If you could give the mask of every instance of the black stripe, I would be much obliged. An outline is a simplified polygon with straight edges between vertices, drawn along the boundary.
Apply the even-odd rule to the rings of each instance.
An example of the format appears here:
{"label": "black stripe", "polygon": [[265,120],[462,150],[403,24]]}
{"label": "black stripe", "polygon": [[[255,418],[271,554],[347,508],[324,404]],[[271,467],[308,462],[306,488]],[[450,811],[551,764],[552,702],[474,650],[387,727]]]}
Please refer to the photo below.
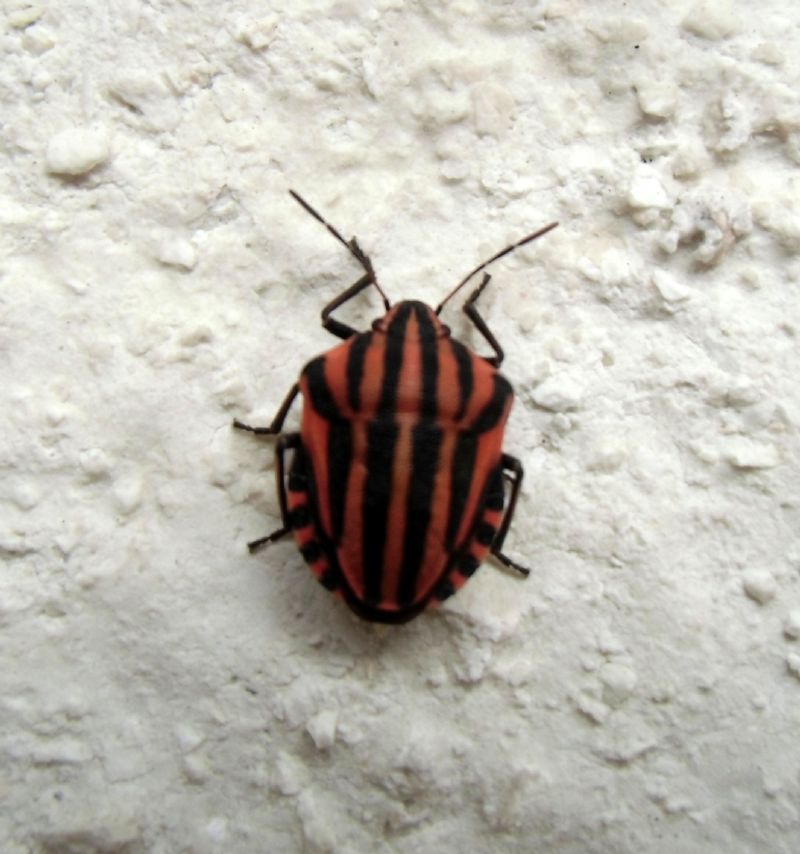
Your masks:
{"label": "black stripe", "polygon": [[404,349],[406,327],[413,307],[410,302],[403,302],[397,308],[397,312],[387,330],[383,380],[378,413],[390,415],[394,415],[398,384],[398,380],[401,368]]}
{"label": "black stripe", "polygon": [[294,530],[300,530],[311,524],[312,520],[311,513],[307,504],[302,504],[297,506],[288,513],[288,517],[289,527]]}
{"label": "black stripe", "polygon": [[308,489],[308,480],[305,474],[300,474],[293,470],[289,473],[287,489],[291,492],[306,492]]}
{"label": "black stripe", "polygon": [[312,407],[323,417],[330,421],[327,452],[328,480],[328,492],[327,499],[331,517],[331,537],[334,544],[338,544],[342,533],[348,475],[352,457],[352,446],[351,423],[342,419],[325,377],[325,357],[321,356],[308,363],[303,372],[307,380]]}
{"label": "black stripe", "polygon": [[411,301],[416,317],[418,324],[420,342],[436,342],[438,334],[437,329],[431,318],[431,311],[424,303],[417,301]]}
{"label": "black stripe", "polygon": [[328,440],[328,499],[331,516],[331,538],[334,544],[338,546],[341,541],[344,523],[344,517],[350,469],[353,453],[352,426],[351,422],[343,420],[337,420],[330,424]]}
{"label": "black stripe", "polygon": [[312,406],[322,417],[331,420],[339,417],[339,411],[325,378],[325,355],[316,358],[307,364],[302,373],[306,377]]}
{"label": "black stripe", "polygon": [[332,592],[338,588],[339,584],[338,578],[335,572],[329,567],[322,574],[319,578],[320,583],[328,590]]}
{"label": "black stripe", "polygon": [[507,402],[512,395],[512,390],[508,381],[497,372],[494,377],[494,388],[492,396],[472,424],[470,429],[480,434],[488,431],[496,426],[502,417]]}
{"label": "black stripe", "polygon": [[473,575],[480,565],[477,559],[470,553],[466,553],[461,555],[458,561],[458,567],[461,573],[467,578],[471,577]]}
{"label": "black stripe", "polygon": [[416,424],[412,432],[412,464],[409,493],[407,500],[403,555],[403,560],[398,588],[398,602],[401,608],[411,604],[415,597],[418,577],[423,558],[427,532],[430,523],[435,477],[438,466],[443,434],[441,429],[429,421]]}
{"label": "black stripe", "polygon": [[502,511],[504,506],[504,483],[502,475],[502,466],[500,464],[490,478],[487,488],[486,495],[484,502],[484,509],[494,511]]}
{"label": "black stripe", "polygon": [[451,580],[446,578],[437,586],[434,592],[434,596],[440,601],[443,601],[451,596],[455,593],[455,588]]}
{"label": "black stripe", "polygon": [[347,389],[349,406],[354,411],[359,411],[361,402],[360,388],[363,377],[366,353],[372,339],[372,332],[356,335],[353,341],[349,352],[347,366]]}
{"label": "black stripe", "polygon": [[318,542],[312,539],[308,541],[301,547],[300,551],[304,559],[307,563],[312,564],[318,560],[322,556],[323,552]]}
{"label": "black stripe", "polygon": [[463,516],[467,498],[472,480],[477,450],[478,438],[473,432],[462,432],[458,437],[453,457],[451,477],[451,496],[446,539],[448,551],[453,551],[456,545],[455,541]]}
{"label": "black stripe", "polygon": [[497,533],[497,529],[491,524],[484,520],[479,523],[475,532],[475,538],[479,544],[487,547],[491,545]]}
{"label": "black stripe", "polygon": [[503,510],[504,504],[504,497],[502,493],[492,493],[486,497],[485,508],[488,510],[498,512]]}
{"label": "black stripe", "polygon": [[474,385],[472,366],[472,357],[467,348],[453,339],[449,339],[450,346],[457,363],[458,373],[458,379],[460,395],[460,402],[459,409],[456,415],[456,421],[463,418],[473,391]]}

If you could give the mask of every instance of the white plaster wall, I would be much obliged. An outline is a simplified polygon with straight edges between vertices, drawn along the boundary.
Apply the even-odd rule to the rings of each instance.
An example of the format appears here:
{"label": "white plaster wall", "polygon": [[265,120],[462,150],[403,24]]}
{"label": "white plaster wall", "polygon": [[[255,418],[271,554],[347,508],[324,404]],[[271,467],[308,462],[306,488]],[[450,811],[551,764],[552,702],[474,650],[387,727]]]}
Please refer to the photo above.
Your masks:
{"label": "white plaster wall", "polygon": [[[667,2],[312,0],[277,2],[6,1],[2,7],[0,261],[0,848],[4,852],[796,852],[800,846],[800,562],[799,514],[800,8],[793,0]],[[437,301],[472,265],[509,241],[557,217],[561,228],[495,266],[484,313],[507,349],[505,371],[518,391],[506,445],[527,467],[525,493],[507,549],[535,570],[525,583],[487,564],[448,605],[398,629],[363,624],[316,584],[290,541],[251,558],[244,544],[277,525],[270,443],[230,431],[233,415],[266,423],[306,359],[335,342],[318,326],[319,309],[359,273],[351,258],[286,195],[292,186],[367,248],[390,295]],[[363,327],[380,311],[373,294],[344,313]],[[454,305],[447,319],[464,339],[479,347]]]}

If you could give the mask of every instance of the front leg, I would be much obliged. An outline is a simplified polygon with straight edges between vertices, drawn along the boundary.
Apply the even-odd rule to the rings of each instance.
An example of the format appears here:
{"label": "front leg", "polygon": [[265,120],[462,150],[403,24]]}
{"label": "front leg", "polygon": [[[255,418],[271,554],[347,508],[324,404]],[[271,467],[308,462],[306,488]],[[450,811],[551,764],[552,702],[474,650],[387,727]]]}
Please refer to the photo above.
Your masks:
{"label": "front leg", "polygon": [[390,310],[390,302],[377,281],[371,260],[361,248],[355,236],[348,242],[333,225],[332,225],[295,191],[289,190],[292,196],[310,215],[327,228],[331,235],[347,249],[364,269],[364,276],[325,306],[322,312],[322,319],[323,327],[334,335],[345,340],[357,333],[351,327],[329,316],[334,310],[372,284],[381,295],[386,311]]}
{"label": "front leg", "polygon": [[356,282],[342,293],[329,302],[322,311],[321,318],[323,327],[333,335],[345,340],[358,333],[355,330],[342,322],[329,316],[333,311],[371,285],[375,282],[371,269]]}
{"label": "front leg", "polygon": [[494,356],[483,358],[490,364],[497,368],[500,366],[504,358],[504,353],[499,343],[479,313],[476,304],[479,297],[491,279],[490,275],[487,272],[478,286],[471,294],[464,305],[463,310],[495,352]]}

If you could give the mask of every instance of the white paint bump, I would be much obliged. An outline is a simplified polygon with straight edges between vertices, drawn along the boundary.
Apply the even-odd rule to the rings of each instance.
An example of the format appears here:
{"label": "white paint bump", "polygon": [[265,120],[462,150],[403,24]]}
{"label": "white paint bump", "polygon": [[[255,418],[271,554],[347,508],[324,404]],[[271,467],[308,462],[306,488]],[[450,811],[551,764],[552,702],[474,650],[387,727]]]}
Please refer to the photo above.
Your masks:
{"label": "white paint bump", "polygon": [[53,174],[76,176],[86,174],[107,161],[110,155],[109,137],[104,129],[84,127],[82,128],[73,128],[62,131],[52,138],[48,144],[46,154],[46,169]]}
{"label": "white paint bump", "polygon": [[575,378],[564,374],[557,374],[546,379],[532,391],[531,396],[535,403],[542,408],[555,412],[564,412],[578,408],[584,393],[584,385]]}
{"label": "white paint bump", "polygon": [[777,449],[774,444],[761,442],[745,437],[737,437],[723,442],[723,456],[735,469],[746,470],[768,469],[777,466],[779,462],[779,457]]}
{"label": "white paint bump", "polygon": [[743,589],[748,596],[759,604],[765,605],[775,597],[777,590],[777,584],[774,575],[767,570],[761,569],[752,569],[745,572],[742,578]]}
{"label": "white paint bump", "polygon": [[179,268],[187,271],[191,270],[196,266],[198,258],[196,249],[192,242],[184,238],[172,237],[162,242],[158,252],[158,260],[165,265]]}
{"label": "white paint bump", "polygon": [[788,613],[784,620],[783,629],[784,634],[788,639],[795,640],[800,639],[800,609],[794,609]]}
{"label": "white paint bump", "polygon": [[615,708],[619,706],[629,698],[634,691],[637,681],[637,674],[630,666],[614,662],[610,662],[602,667],[600,671],[600,678],[603,685],[602,699],[608,706]]}
{"label": "white paint bump", "polygon": [[688,32],[711,41],[718,41],[731,36],[739,30],[740,11],[734,8],[731,0],[700,0],[690,10],[683,20],[682,25]]}
{"label": "white paint bump", "polygon": [[665,119],[673,115],[676,109],[677,89],[673,83],[649,81],[637,84],[637,95],[640,108],[645,115],[660,119]]}
{"label": "white paint bump", "polygon": [[635,209],[644,209],[648,208],[665,209],[671,207],[672,203],[661,180],[653,170],[643,166],[635,174],[631,182],[628,193],[628,204]]}
{"label": "white paint bump", "polygon": [[321,750],[328,750],[333,746],[336,736],[336,731],[338,719],[338,712],[334,709],[326,709],[321,711],[309,720],[307,725],[307,729],[316,747]]}

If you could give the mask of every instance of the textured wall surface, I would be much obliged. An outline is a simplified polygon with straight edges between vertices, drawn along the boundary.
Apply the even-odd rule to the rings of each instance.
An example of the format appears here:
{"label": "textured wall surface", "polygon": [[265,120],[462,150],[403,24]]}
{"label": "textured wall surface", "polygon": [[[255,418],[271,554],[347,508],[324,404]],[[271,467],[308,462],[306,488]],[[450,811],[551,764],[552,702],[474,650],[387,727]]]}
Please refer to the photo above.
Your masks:
{"label": "textured wall surface", "polygon": [[[797,852],[800,837],[800,183],[800,7],[791,0],[674,2],[299,0],[287,2],[8,1],[0,23],[0,396],[0,848],[4,852],[664,852]],[[250,557],[244,544],[278,525],[270,443],[230,430],[233,415],[265,424],[308,358],[336,342],[319,327],[319,308],[359,274],[353,261],[286,193],[292,186],[369,250],[388,293],[435,303],[480,259],[553,218],[562,227],[494,266],[484,313],[508,352],[504,370],[518,391],[506,445],[526,466],[526,485],[507,551],[534,568],[526,583],[488,564],[447,605],[397,629],[361,623],[315,582],[290,541]],[[364,328],[381,308],[370,293],[343,313]],[[483,350],[455,304],[445,318],[465,341]]]}

